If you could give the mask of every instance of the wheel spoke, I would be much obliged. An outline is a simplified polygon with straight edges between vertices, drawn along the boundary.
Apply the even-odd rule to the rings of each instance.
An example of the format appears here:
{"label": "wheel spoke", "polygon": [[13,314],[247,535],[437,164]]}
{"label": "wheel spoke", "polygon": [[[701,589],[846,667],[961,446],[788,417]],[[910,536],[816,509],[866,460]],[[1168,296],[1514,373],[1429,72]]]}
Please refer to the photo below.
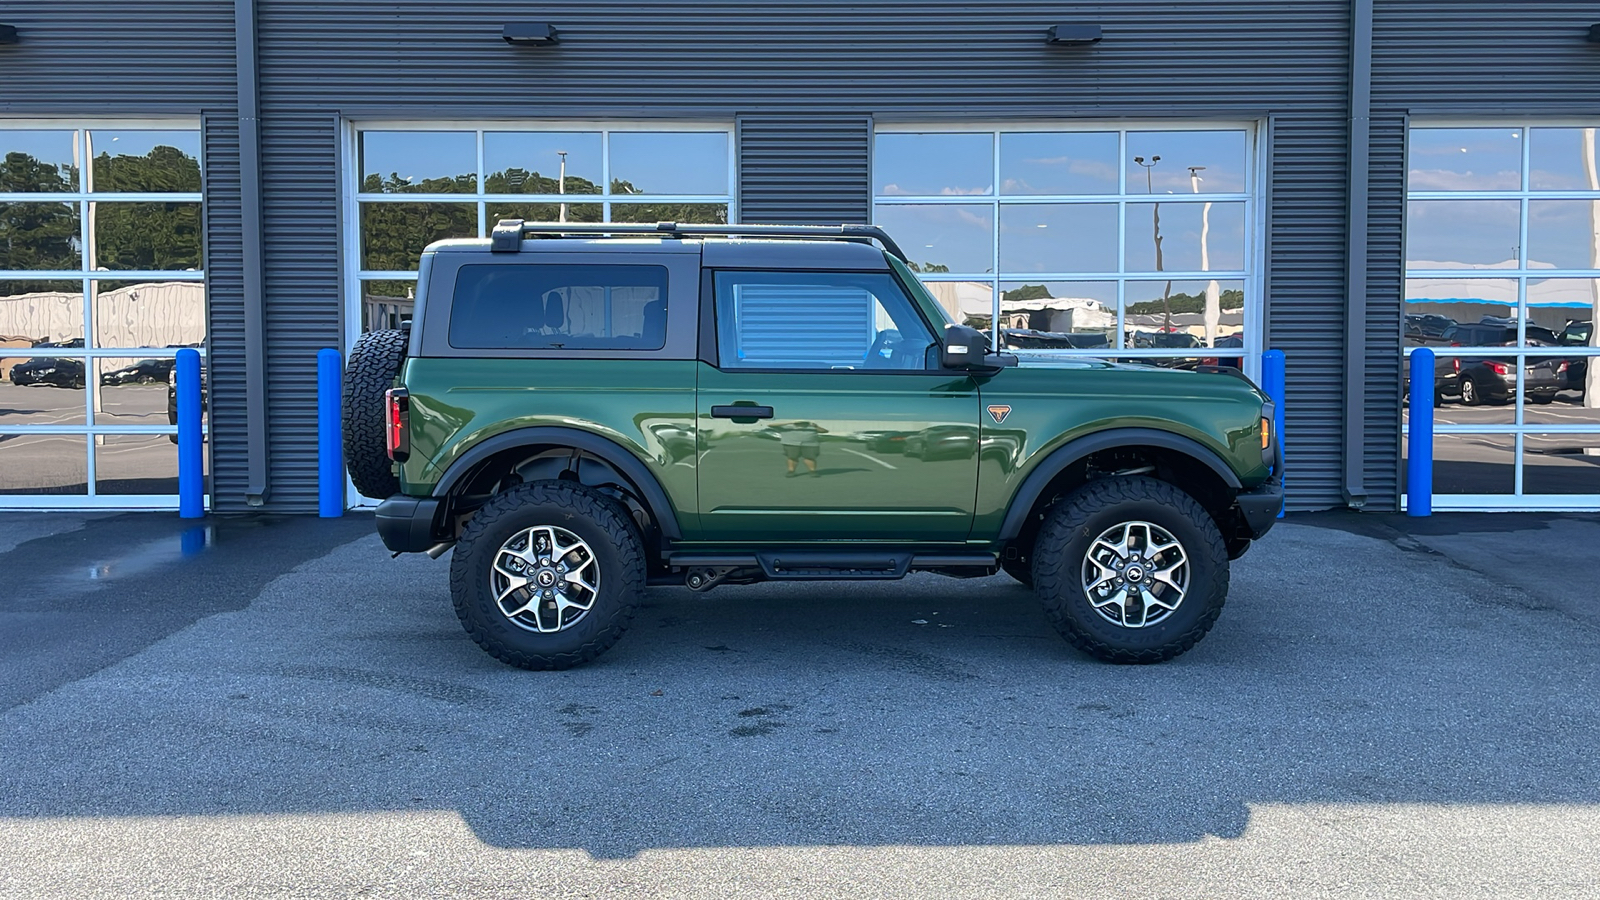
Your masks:
{"label": "wheel spoke", "polygon": [[1090,542],[1083,559],[1080,583],[1088,601],[1100,616],[1113,624],[1128,628],[1143,628],[1164,621],[1185,599],[1190,575],[1187,555],[1181,542],[1168,530],[1155,523],[1136,520],[1121,522],[1106,529]]}
{"label": "wheel spoke", "polygon": [[518,627],[541,633],[555,633],[570,627],[589,612],[598,597],[602,574],[593,550],[575,533],[554,525],[534,525],[514,534],[501,545],[488,572],[489,587],[501,612]]}

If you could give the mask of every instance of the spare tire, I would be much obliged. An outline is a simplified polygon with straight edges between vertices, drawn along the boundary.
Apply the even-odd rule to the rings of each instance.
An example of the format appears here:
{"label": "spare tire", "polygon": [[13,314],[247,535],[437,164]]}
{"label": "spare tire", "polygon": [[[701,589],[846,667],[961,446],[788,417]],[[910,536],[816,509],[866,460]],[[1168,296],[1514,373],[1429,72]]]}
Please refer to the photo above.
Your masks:
{"label": "spare tire", "polygon": [[382,330],[365,333],[357,341],[349,356],[344,375],[342,421],[343,456],[353,483],[360,494],[370,498],[385,499],[399,492],[399,484],[387,452],[385,433],[387,411],[385,393],[393,384],[407,353],[410,333],[400,330]]}

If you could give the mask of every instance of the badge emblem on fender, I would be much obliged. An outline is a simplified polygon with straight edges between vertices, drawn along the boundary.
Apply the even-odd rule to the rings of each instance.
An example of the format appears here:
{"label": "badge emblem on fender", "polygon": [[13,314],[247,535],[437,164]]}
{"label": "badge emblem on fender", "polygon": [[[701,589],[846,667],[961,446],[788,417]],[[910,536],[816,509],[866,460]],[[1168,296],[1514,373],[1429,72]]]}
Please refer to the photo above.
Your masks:
{"label": "badge emblem on fender", "polygon": [[1011,412],[1012,407],[1008,405],[989,405],[987,410],[996,424],[1002,424]]}

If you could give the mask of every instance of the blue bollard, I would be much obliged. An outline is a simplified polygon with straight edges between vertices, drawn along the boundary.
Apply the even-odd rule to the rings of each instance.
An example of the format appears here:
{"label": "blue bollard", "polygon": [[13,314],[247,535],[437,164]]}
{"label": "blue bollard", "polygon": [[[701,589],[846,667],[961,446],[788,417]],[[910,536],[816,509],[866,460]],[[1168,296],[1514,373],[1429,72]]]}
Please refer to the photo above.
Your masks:
{"label": "blue bollard", "polygon": [[[1282,447],[1284,440],[1284,429],[1286,378],[1286,357],[1282,350],[1268,350],[1262,356],[1262,378],[1263,390],[1273,402],[1275,409],[1273,426],[1274,434]],[[1284,518],[1284,510],[1280,508],[1278,518]],[[1283,479],[1284,473],[1277,473]]]}
{"label": "blue bollard", "polygon": [[318,457],[319,515],[324,518],[341,517],[345,509],[345,484],[340,421],[342,360],[338,349],[326,348],[319,351],[317,357],[318,400]]}
{"label": "blue bollard", "polygon": [[1435,354],[1431,348],[1420,347],[1411,350],[1409,366],[1409,447],[1407,467],[1407,516],[1428,517],[1432,512],[1434,428]]}
{"label": "blue bollard", "polygon": [[182,348],[176,353],[175,372],[176,409],[178,432],[178,460],[179,512],[181,518],[201,518],[204,514],[204,488],[201,369],[199,352],[192,348]]}

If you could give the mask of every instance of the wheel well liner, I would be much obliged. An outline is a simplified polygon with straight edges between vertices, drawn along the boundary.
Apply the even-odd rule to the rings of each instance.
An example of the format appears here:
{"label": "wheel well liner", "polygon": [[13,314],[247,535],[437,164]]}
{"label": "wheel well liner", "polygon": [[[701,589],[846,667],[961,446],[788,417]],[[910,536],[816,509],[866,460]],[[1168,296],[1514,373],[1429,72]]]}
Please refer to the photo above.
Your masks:
{"label": "wheel well liner", "polygon": [[1056,477],[1073,464],[1096,452],[1122,447],[1154,447],[1174,451],[1197,460],[1211,470],[1231,489],[1238,490],[1243,487],[1232,469],[1213,451],[1193,439],[1169,432],[1148,428],[1114,428],[1075,439],[1053,451],[1041,461],[1025,479],[1012,500],[1000,530],[999,539],[1010,540],[1018,537],[1040,497]]}
{"label": "wheel well liner", "polygon": [[664,536],[673,540],[681,539],[682,535],[671,502],[657,479],[634,454],[613,440],[579,429],[554,426],[529,426],[497,434],[474,445],[448,466],[431,493],[434,497],[443,497],[478,464],[501,452],[524,446],[568,447],[591,454],[613,467],[630,481],[638,490]]}

